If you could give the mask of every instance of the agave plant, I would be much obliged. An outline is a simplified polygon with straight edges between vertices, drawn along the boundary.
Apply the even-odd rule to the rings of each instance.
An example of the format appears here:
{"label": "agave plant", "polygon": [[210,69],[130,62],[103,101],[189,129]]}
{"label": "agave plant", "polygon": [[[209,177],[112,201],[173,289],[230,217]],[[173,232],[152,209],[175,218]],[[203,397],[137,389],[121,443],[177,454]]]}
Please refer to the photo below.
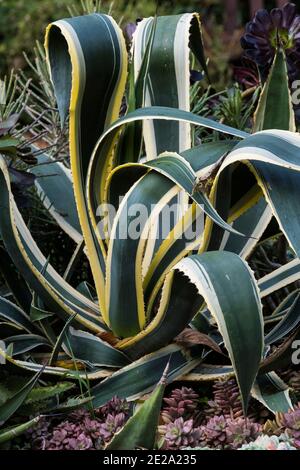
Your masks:
{"label": "agave plant", "polygon": [[[22,277],[22,284],[10,283],[17,305],[6,298],[0,298],[2,357],[18,370],[92,382],[88,394],[95,407],[103,406],[113,395],[133,400],[151,391],[159,381],[168,362],[167,380],[209,380],[235,375],[239,386],[244,413],[251,393],[273,411],[287,411],[292,405],[287,388],[274,372],[279,363],[289,362],[292,343],[299,333],[298,292],[293,292],[268,321],[265,336],[262,298],[300,278],[298,226],[300,222],[298,206],[300,138],[293,131],[293,113],[290,102],[284,52],[278,49],[269,78],[262,92],[255,118],[256,129],[272,129],[272,116],[275,129],[250,134],[189,112],[190,54],[194,54],[200,69],[207,73],[198,14],[144,19],[139,23],[133,39],[132,63],[128,64],[125,42],[121,30],[110,16],[97,13],[53,22],[47,27],[45,45],[61,121],[69,117],[69,139],[71,171],[45,154],[38,156],[39,164],[33,170],[42,200],[58,223],[78,245],[64,277],[57,272],[36,244],[13,198],[6,160],[0,159],[0,231],[5,248]],[[274,215],[295,254],[295,259],[257,281],[246,261]],[[71,285],[72,271],[84,251],[89,261],[94,279],[95,292],[85,283],[77,289]],[[191,147],[191,125],[220,133],[220,140]],[[178,341],[178,337],[187,327],[199,333],[193,341]],[[163,233],[166,211],[176,205],[167,233]],[[229,355],[227,365],[217,365],[216,352],[220,353]],[[124,93],[127,97],[127,115],[118,118]],[[241,170],[248,167],[254,176],[241,180]],[[286,342],[270,355],[270,345],[279,343],[286,337]],[[137,218],[136,203],[145,216]],[[10,414],[0,415],[3,422]]]}

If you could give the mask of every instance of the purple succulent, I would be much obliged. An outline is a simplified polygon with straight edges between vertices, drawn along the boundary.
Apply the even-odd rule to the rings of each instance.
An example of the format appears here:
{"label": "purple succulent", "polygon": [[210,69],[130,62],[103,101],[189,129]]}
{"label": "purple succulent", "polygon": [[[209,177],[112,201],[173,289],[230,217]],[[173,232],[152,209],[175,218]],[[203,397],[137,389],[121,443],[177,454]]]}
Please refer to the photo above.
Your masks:
{"label": "purple succulent", "polygon": [[288,68],[290,79],[294,80],[300,72],[300,15],[297,13],[295,4],[287,3],[281,8],[276,8],[269,12],[264,9],[258,10],[252,21],[246,25],[246,32],[241,40],[241,44],[248,58],[252,59],[260,68],[263,71],[269,68],[273,60],[275,53],[277,47],[282,47],[285,51],[287,59]]}
{"label": "purple succulent", "polygon": [[199,396],[193,389],[185,387],[180,388],[182,389],[174,389],[169,397],[165,398],[164,399],[165,406],[164,407],[161,416],[163,421],[167,424],[174,421],[176,419],[181,417],[185,420],[191,418],[198,406]]}
{"label": "purple succulent", "polygon": [[262,429],[260,424],[251,422],[250,419],[246,420],[242,418],[239,418],[235,420],[228,419],[227,422],[226,434],[228,447],[232,449],[237,449],[243,445],[253,441],[258,437]]}
{"label": "purple succulent", "polygon": [[220,416],[215,416],[208,421],[206,425],[201,426],[201,437],[200,439],[203,446],[208,446],[217,449],[237,449],[243,445],[253,441],[257,438],[262,429],[260,424],[252,422],[248,419],[240,418],[234,419],[226,417],[222,415]]}
{"label": "purple succulent", "polygon": [[94,410],[94,416],[87,409],[79,409],[72,412],[68,415],[67,419],[58,422],[57,418],[42,418],[35,428],[27,432],[27,437],[31,448],[38,450],[93,450],[98,449],[111,439],[115,433],[124,425],[129,416],[129,403],[125,400],[115,397],[99,409]]}
{"label": "purple succulent", "polygon": [[287,435],[293,439],[294,446],[300,449],[300,407],[296,407],[294,410],[290,410],[282,415],[281,422],[282,425],[285,429]]}
{"label": "purple succulent", "polygon": [[84,433],[80,433],[76,438],[70,438],[68,442],[68,447],[69,445],[70,450],[88,450],[93,448],[93,443],[90,437],[84,434]]}
{"label": "purple succulent", "polygon": [[172,422],[165,425],[159,426],[159,431],[163,438],[163,448],[167,450],[174,450],[189,446],[190,447],[195,447],[199,445],[200,433],[200,427],[194,427],[193,419],[191,419],[186,421],[181,417]]}
{"label": "purple succulent", "polygon": [[99,429],[99,436],[103,442],[108,442],[112,439],[113,435],[121,429],[124,425],[126,421],[126,417],[124,413],[120,413],[115,415],[109,414],[108,415],[104,423],[102,423]]}
{"label": "purple succulent", "polygon": [[204,445],[210,446],[216,449],[224,448],[227,438],[226,432],[227,422],[226,418],[222,415],[220,416],[215,416],[208,421],[206,425],[201,426],[201,440]]}
{"label": "purple succulent", "polygon": [[121,413],[126,413],[124,414],[128,415],[130,410],[130,406],[128,402],[124,399],[122,399],[116,396],[113,397],[113,398],[104,405],[97,410],[96,411],[96,415],[102,417],[107,417],[109,414],[114,415]]}
{"label": "purple succulent", "polygon": [[251,60],[244,56],[238,64],[233,65],[233,73],[234,79],[246,89],[256,87],[260,84],[260,81],[258,69],[255,63]]}
{"label": "purple succulent", "polygon": [[46,442],[45,450],[87,450],[93,448],[93,442],[91,438],[88,434],[84,432],[81,425],[77,423],[73,423],[67,420],[61,423],[54,428],[51,438]]}
{"label": "purple succulent", "polygon": [[51,420],[45,417],[41,417],[37,424],[26,432],[26,437],[30,443],[30,447],[34,450],[43,449],[45,448],[47,442],[51,435],[51,429],[50,431],[51,424]]}
{"label": "purple succulent", "polygon": [[242,405],[241,401],[239,388],[237,383],[235,379],[229,379],[227,380],[220,380],[215,382],[213,386],[213,400],[208,401],[209,408],[206,411],[207,414],[212,416],[219,415],[217,416],[223,415],[227,418],[237,419],[243,415]]}

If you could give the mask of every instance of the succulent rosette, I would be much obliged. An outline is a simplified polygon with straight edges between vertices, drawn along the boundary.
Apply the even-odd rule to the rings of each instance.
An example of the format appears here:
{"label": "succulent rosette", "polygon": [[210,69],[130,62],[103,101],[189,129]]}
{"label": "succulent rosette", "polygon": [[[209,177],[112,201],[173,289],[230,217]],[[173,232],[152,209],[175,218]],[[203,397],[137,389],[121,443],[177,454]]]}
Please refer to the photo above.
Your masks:
{"label": "succulent rosette", "polygon": [[286,413],[284,414],[282,418],[281,423],[284,428],[287,435],[288,436],[293,439],[293,442],[296,448],[300,449],[300,410],[299,403],[298,405],[294,410],[290,410]]}
{"label": "succulent rosette", "polygon": [[282,47],[285,51],[287,59],[288,70],[290,79],[293,80],[300,76],[300,15],[297,13],[296,4],[288,3],[281,8],[276,8],[269,12],[264,9],[258,10],[252,21],[246,25],[246,32],[241,40],[241,44],[248,58],[252,59],[258,66],[264,76],[264,71],[268,69],[272,62],[277,48]]}

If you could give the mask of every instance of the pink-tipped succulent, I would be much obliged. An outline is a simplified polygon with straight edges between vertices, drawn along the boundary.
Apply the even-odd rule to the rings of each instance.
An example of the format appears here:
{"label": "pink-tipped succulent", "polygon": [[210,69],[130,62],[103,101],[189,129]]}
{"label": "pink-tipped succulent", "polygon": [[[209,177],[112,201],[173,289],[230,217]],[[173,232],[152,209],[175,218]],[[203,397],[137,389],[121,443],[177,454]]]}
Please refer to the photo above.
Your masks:
{"label": "pink-tipped succulent", "polygon": [[105,422],[100,424],[99,431],[99,436],[102,442],[102,443],[106,443],[110,441],[115,433],[119,431],[124,425],[126,421],[126,416],[124,413],[120,413],[115,415],[109,414],[107,415]]}
{"label": "pink-tipped succulent", "polygon": [[100,417],[106,417],[109,415],[116,415],[120,413],[124,413],[127,416],[130,410],[130,406],[128,402],[124,399],[122,399],[116,396],[113,397],[113,398],[104,405],[95,411],[96,415]]}
{"label": "pink-tipped succulent", "polygon": [[79,409],[70,413],[67,418],[59,422],[56,418],[45,418],[41,419],[37,426],[26,433],[31,447],[37,450],[79,450],[98,449],[104,446],[106,442],[110,441],[113,436],[125,423],[129,416],[129,405],[127,401],[114,397],[104,406],[96,410],[93,416],[87,409]]}
{"label": "pink-tipped succulent", "polygon": [[167,424],[175,421],[176,419],[181,418],[185,421],[191,418],[195,414],[198,404],[199,400],[199,396],[192,388],[183,387],[179,389],[174,389],[171,393],[169,397],[164,398],[164,406],[161,415],[163,422]]}
{"label": "pink-tipped succulent", "polygon": [[207,414],[212,416],[215,415],[223,415],[227,418],[240,418],[243,414],[242,405],[239,388],[235,379],[231,379],[225,380],[216,381],[213,386],[213,400],[208,402],[209,407],[207,410]]}
{"label": "pink-tipped succulent", "polygon": [[286,434],[293,440],[294,446],[300,449],[300,407],[299,405],[293,410],[289,410],[288,412],[281,415],[280,422],[281,426],[285,429]]}
{"label": "pink-tipped succulent", "polygon": [[222,415],[220,416],[216,416],[210,419],[207,424],[201,427],[201,437],[200,439],[203,446],[208,446],[217,449],[237,449],[243,445],[255,440],[258,436],[262,429],[260,424],[251,422],[249,419],[245,420],[244,418],[231,419]]}
{"label": "pink-tipped succulent", "polygon": [[249,419],[245,420],[244,418],[239,418],[235,420],[227,419],[227,426],[226,430],[227,442],[228,447],[232,449],[237,449],[243,445],[249,443],[253,441],[258,437],[262,430],[261,424],[251,422]]}
{"label": "pink-tipped succulent", "polygon": [[93,442],[91,438],[84,430],[79,424],[70,422],[66,420],[61,423],[54,428],[52,434],[50,438],[46,443],[45,450],[86,450],[94,448]]}
{"label": "pink-tipped succulent", "polygon": [[200,431],[201,429],[201,437],[200,439],[203,446],[207,446],[212,447],[216,449],[221,449],[225,448],[227,440],[226,430],[227,424],[227,419],[222,415],[220,416],[215,416],[208,421],[206,425],[201,426]]}
{"label": "pink-tipped succulent", "polygon": [[186,421],[181,417],[176,419],[174,421],[164,425],[159,426],[159,432],[163,439],[163,443],[162,448],[168,450],[174,450],[179,449],[183,447],[195,447],[199,445],[200,439],[200,427],[194,427],[193,418]]}

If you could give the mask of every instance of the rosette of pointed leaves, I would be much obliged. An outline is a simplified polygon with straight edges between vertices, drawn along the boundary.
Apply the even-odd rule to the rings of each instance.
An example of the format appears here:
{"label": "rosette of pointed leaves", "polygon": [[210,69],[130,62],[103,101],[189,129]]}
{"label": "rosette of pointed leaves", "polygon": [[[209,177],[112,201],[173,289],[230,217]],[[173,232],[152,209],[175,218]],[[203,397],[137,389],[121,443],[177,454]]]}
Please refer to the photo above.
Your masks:
{"label": "rosette of pointed leaves", "polygon": [[277,49],[280,47],[284,50],[287,58],[288,69],[291,80],[295,80],[298,77],[300,68],[300,16],[297,12],[297,8],[295,4],[287,3],[281,8],[275,8],[270,13],[266,10],[258,10],[255,15],[252,21],[247,24],[246,28],[246,32],[241,41],[242,46],[247,56],[256,62],[259,67],[263,70],[271,66],[273,60]]}
{"label": "rosette of pointed leaves", "polygon": [[81,428],[78,424],[67,421],[65,421],[54,428],[51,438],[46,442],[45,446],[45,450],[87,450],[93,448],[93,442],[90,436],[83,432]]}
{"label": "rosette of pointed leaves", "polygon": [[226,418],[222,415],[211,418],[205,425],[201,426],[201,437],[200,439],[203,445],[219,449],[237,449],[243,445],[256,439],[261,431],[262,430],[260,425],[249,420],[250,419],[238,418],[236,419]]}
{"label": "rosette of pointed leaves", "polygon": [[115,396],[104,405],[98,409],[96,410],[97,416],[102,416],[106,417],[110,414],[111,415],[115,415],[119,413],[123,413],[128,416],[130,410],[130,406],[128,402],[126,400],[122,399],[121,399],[117,396]]}
{"label": "rosette of pointed leaves", "polygon": [[290,410],[286,413],[280,415],[279,420],[280,425],[284,428],[286,433],[293,441],[294,445],[298,448],[300,448],[300,408],[299,406],[294,409],[295,410]]}
{"label": "rosette of pointed leaves", "polygon": [[124,413],[119,413],[115,415],[108,414],[104,423],[101,424],[99,431],[99,435],[103,443],[108,442],[112,439],[113,435],[119,431],[124,425],[126,421],[126,418]]}
{"label": "rosette of pointed leaves", "polygon": [[201,426],[201,441],[204,446],[209,446],[218,449],[222,449],[226,447],[227,441],[227,437],[226,433],[227,423],[226,418],[222,415],[220,416],[216,416],[210,419],[205,425]]}
{"label": "rosette of pointed leaves", "polygon": [[193,419],[185,420],[181,417],[165,425],[159,426],[159,431],[162,436],[163,440],[163,449],[170,450],[174,450],[189,446],[191,447],[195,447],[199,445],[200,433],[200,428],[198,427],[194,428]]}
{"label": "rosette of pointed leaves", "polygon": [[271,450],[297,450],[293,445],[292,441],[288,439],[284,435],[278,436],[274,436],[260,435],[255,441],[248,444],[245,444],[237,450],[250,450],[259,451],[264,450],[262,451]]}
{"label": "rosette of pointed leaves", "polygon": [[249,420],[245,420],[244,418],[239,418],[235,420],[229,419],[227,421],[227,427],[226,431],[228,447],[232,449],[237,449],[244,444],[252,441],[256,439],[262,430],[261,425],[257,423],[254,423]]}
{"label": "rosette of pointed leaves", "polygon": [[[128,418],[128,407],[125,407],[125,400],[120,400],[115,397],[111,400],[106,405],[95,411],[94,415],[85,409],[79,409],[70,413],[67,417],[59,422],[57,416],[42,417],[37,424],[26,432],[26,436],[31,448],[39,450],[78,450],[99,449],[112,439],[115,433],[119,431],[124,425]],[[121,407],[126,412],[120,412]]]}

